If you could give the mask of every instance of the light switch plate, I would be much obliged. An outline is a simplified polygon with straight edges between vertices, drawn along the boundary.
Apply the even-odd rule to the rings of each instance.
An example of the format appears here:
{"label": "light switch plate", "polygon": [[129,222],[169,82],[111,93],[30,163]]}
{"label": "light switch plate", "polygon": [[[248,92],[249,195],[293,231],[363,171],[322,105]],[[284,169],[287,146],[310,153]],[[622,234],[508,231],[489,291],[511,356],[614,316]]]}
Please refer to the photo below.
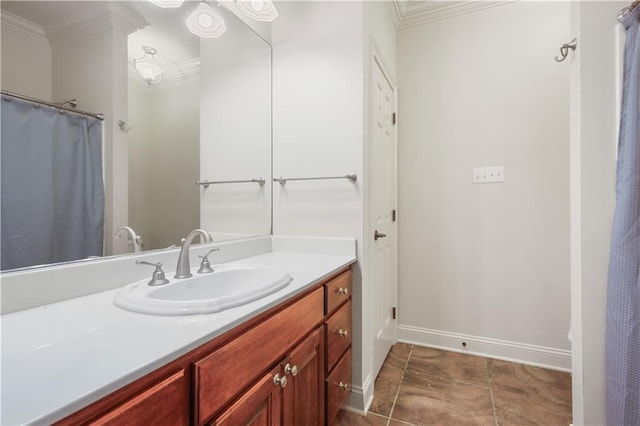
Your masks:
{"label": "light switch plate", "polygon": [[504,182],[504,166],[495,166],[493,167],[483,167],[473,168],[473,176],[472,183],[497,183]]}

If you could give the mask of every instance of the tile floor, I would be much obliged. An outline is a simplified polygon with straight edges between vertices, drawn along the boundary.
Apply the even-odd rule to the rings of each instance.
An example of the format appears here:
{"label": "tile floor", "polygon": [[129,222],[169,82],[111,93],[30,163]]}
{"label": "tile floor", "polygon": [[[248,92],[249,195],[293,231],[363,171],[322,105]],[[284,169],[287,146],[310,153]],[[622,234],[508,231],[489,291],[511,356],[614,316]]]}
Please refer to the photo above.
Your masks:
{"label": "tile floor", "polygon": [[419,425],[569,425],[571,421],[571,376],[566,373],[480,357],[399,343],[392,348],[375,382],[375,396],[368,415],[364,417],[341,410],[338,420],[338,425],[389,425],[394,426]]}

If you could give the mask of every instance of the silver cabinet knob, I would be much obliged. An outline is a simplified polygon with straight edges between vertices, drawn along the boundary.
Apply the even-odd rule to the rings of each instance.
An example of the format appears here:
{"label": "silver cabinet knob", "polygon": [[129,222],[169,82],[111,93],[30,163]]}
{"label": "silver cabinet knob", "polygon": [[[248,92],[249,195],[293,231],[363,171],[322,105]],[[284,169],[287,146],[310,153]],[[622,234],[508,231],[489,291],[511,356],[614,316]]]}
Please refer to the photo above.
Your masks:
{"label": "silver cabinet knob", "polygon": [[338,385],[341,390],[345,391],[349,391],[350,389],[350,385],[346,383],[342,382],[340,382],[339,385]]}
{"label": "silver cabinet knob", "polygon": [[279,386],[281,386],[283,389],[287,384],[287,377],[285,376],[281,376],[278,374],[276,374],[273,379],[273,381],[274,385]]}
{"label": "silver cabinet knob", "polygon": [[286,375],[290,375],[295,377],[298,373],[298,369],[297,365],[290,366],[292,365],[288,363],[287,363],[284,368],[285,373]]}
{"label": "silver cabinet knob", "polygon": [[348,292],[348,288],[340,287],[338,290],[338,294],[343,295],[348,295],[349,291]]}
{"label": "silver cabinet knob", "polygon": [[339,330],[335,332],[341,337],[346,338],[348,335],[348,331],[343,329],[339,329]]}

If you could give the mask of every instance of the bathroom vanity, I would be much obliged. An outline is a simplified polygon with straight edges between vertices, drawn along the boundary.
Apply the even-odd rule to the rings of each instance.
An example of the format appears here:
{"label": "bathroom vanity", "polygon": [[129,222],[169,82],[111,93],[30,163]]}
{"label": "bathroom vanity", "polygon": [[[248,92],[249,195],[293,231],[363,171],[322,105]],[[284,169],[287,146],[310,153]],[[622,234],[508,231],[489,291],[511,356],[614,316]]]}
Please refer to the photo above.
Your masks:
{"label": "bathroom vanity", "polygon": [[306,425],[332,423],[350,390],[351,368],[351,293],[352,271],[347,269],[293,298],[261,314],[135,382],[62,420],[59,425],[91,424],[213,424],[228,425],[257,423],[264,424]]}
{"label": "bathroom vanity", "polygon": [[[352,265],[355,261],[355,240],[343,239],[341,244],[352,248],[332,255],[332,250],[298,240],[293,244],[285,238],[265,237],[255,241],[263,245],[269,240],[270,251],[245,257],[239,255],[231,262],[240,265],[260,265],[287,271],[293,279],[288,286],[259,300],[214,314],[167,317],[130,312],[114,305],[113,300],[119,288],[3,315],[3,404],[2,423],[111,424],[156,424],[179,425],[224,424],[321,425],[334,423],[338,412],[351,390],[352,350]],[[238,243],[221,243],[221,253],[234,251]],[[193,257],[208,248],[194,248]]]}

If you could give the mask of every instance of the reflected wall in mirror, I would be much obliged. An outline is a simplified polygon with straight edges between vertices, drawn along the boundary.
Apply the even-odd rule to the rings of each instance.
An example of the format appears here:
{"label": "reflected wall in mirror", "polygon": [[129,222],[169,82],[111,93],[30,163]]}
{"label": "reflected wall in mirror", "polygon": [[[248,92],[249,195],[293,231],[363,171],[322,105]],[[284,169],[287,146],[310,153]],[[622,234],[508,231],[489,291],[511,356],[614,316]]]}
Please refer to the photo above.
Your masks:
{"label": "reflected wall in mirror", "polygon": [[[185,21],[200,3],[186,0],[179,8],[162,8],[148,1],[28,1],[2,1],[2,89],[53,103],[69,99],[77,99],[77,109],[105,114],[102,126],[102,172],[104,179],[104,200],[103,247],[101,251],[45,260],[3,266],[3,270],[86,258],[90,256],[122,254],[141,250],[160,249],[181,244],[181,239],[195,228],[205,228],[217,241],[271,233],[271,46],[224,6],[211,6],[212,12],[224,21],[225,32],[214,38],[203,38],[189,31]],[[134,66],[134,61],[143,58],[145,45],[156,50],[152,59],[162,71],[162,78],[144,82]],[[68,214],[58,205],[54,210],[63,215]],[[213,182],[209,185],[195,184],[204,181]],[[24,182],[19,190],[28,189]]]}

